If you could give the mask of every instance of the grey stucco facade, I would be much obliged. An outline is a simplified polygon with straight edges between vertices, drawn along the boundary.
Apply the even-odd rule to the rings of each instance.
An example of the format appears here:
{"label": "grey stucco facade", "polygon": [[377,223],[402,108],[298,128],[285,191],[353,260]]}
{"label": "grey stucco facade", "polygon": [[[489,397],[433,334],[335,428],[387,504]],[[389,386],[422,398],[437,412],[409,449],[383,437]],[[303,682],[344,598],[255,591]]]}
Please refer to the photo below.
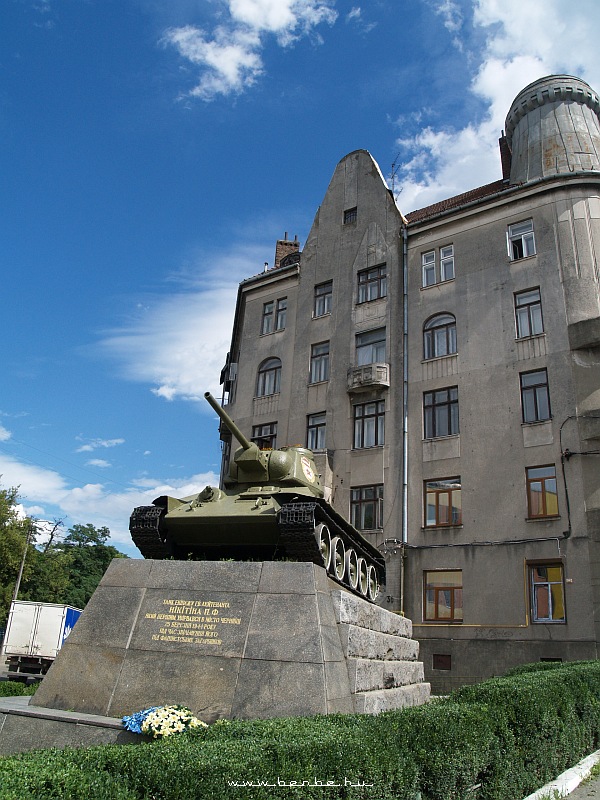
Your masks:
{"label": "grey stucco facade", "polygon": [[[494,183],[403,216],[369,152],[358,149],[339,162],[301,254],[288,240],[280,265],[240,284],[230,356],[223,377],[226,408],[246,435],[273,437],[264,443],[316,445],[316,459],[331,502],[386,554],[388,580],[380,604],[412,619],[426,674],[436,692],[502,672],[515,664],[542,659],[596,658],[600,633],[598,550],[600,529],[600,106],[597,95],[584,82],[569,76],[549,76],[522,90],[511,107],[500,143],[503,177]],[[224,466],[231,454],[225,441]]]}

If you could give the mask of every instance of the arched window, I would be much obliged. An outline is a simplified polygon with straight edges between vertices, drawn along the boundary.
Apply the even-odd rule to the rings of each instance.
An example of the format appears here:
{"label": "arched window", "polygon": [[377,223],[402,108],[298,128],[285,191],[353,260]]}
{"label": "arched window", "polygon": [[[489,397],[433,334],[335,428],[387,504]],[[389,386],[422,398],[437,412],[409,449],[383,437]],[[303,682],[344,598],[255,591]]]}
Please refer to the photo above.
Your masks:
{"label": "arched window", "polygon": [[269,358],[260,365],[258,372],[256,396],[259,397],[272,395],[280,392],[281,370],[281,360],[278,358]]}
{"label": "arched window", "polygon": [[424,326],[423,333],[424,360],[431,359],[456,353],[457,352],[456,331],[456,321],[454,316],[450,314],[438,314],[427,321]]}

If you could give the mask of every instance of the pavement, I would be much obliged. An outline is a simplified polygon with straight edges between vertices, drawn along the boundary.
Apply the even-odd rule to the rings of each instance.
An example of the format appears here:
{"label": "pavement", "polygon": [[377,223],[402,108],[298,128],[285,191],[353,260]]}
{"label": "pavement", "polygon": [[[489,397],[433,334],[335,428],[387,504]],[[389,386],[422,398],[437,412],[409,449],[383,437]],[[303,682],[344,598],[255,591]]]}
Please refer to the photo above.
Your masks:
{"label": "pavement", "polygon": [[591,771],[600,761],[600,749],[585,758],[574,767],[566,771],[555,780],[528,796],[525,800],[555,800],[555,798],[568,798],[568,800],[600,800],[600,776],[588,780]]}
{"label": "pavement", "polygon": [[586,783],[583,783],[568,796],[568,800],[600,800],[600,776]]}

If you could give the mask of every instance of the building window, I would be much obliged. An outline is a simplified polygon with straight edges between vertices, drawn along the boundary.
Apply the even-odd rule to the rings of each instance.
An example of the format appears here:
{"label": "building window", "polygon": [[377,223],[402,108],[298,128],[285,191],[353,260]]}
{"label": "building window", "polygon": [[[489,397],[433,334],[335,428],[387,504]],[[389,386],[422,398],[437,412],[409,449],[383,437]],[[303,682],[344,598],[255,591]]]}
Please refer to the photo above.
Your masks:
{"label": "building window", "polygon": [[374,485],[370,486],[357,487],[351,489],[351,504],[350,508],[352,525],[359,530],[375,530],[383,528],[383,485]]}
{"label": "building window", "polygon": [[439,272],[436,266],[436,251],[432,250],[422,254],[422,286],[426,287],[451,280],[455,277],[453,244],[439,248]]}
{"label": "building window", "polygon": [[377,363],[381,363],[386,361],[386,328],[380,328],[356,335],[356,364],[359,366]]}
{"label": "building window", "polygon": [[509,224],[507,237],[508,241],[508,253],[511,260],[519,260],[536,254],[533,227],[533,220],[526,221],[510,225]]}
{"label": "building window", "polygon": [[522,417],[524,423],[534,423],[550,419],[550,409],[548,385],[547,370],[544,369],[520,374]]}
{"label": "building window", "polygon": [[375,401],[354,406],[354,440],[353,447],[357,449],[384,445],[385,401]]}
{"label": "building window", "polygon": [[270,358],[261,363],[258,373],[256,396],[259,397],[272,395],[280,392],[281,374],[281,360],[278,358]]}
{"label": "building window", "polygon": [[325,450],[326,432],[326,412],[322,412],[315,414],[309,415],[307,419],[307,448],[313,451]]}
{"label": "building window", "polygon": [[387,295],[387,270],[386,263],[372,268],[360,271],[358,274],[358,304],[386,297]]}
{"label": "building window", "polygon": [[263,305],[263,311],[261,323],[261,335],[269,334],[275,331],[283,330],[286,324],[287,298],[282,298],[275,301],[269,301]]}
{"label": "building window", "polygon": [[524,338],[540,334],[544,332],[541,304],[540,290],[538,288],[520,292],[515,294],[515,310],[516,332],[517,338]]}
{"label": "building window", "polygon": [[454,316],[450,314],[440,314],[431,318],[425,323],[423,331],[424,360],[450,355],[457,352],[456,325],[456,321]]}
{"label": "building window", "polygon": [[315,286],[314,293],[314,307],[313,316],[318,317],[326,315],[331,313],[332,303],[332,281],[328,281],[319,285]]}
{"label": "building window", "polygon": [[287,298],[282,298],[277,300],[275,317],[275,330],[277,331],[285,329],[286,325],[287,307]]}
{"label": "building window", "polygon": [[424,485],[425,499],[425,527],[432,527],[458,525],[462,524],[461,477],[425,481]]}
{"label": "building window", "polygon": [[277,421],[265,424],[253,426],[251,439],[261,450],[276,449]]}
{"label": "building window", "polygon": [[436,438],[458,434],[459,430],[458,387],[450,387],[448,388],[424,393],[424,439]]}
{"label": "building window", "polygon": [[311,384],[329,380],[329,341],[312,345],[311,350],[310,373],[309,381]]}
{"label": "building window", "polygon": [[344,211],[343,221],[344,225],[356,222],[357,218],[357,207],[353,207]]}
{"label": "building window", "polygon": [[526,468],[526,479],[528,506],[528,519],[535,519],[559,516],[557,491],[556,470],[554,465],[537,467]]}
{"label": "building window", "polygon": [[531,618],[534,623],[566,623],[563,570],[562,563],[556,563],[530,564],[529,569],[530,598],[531,606]]}
{"label": "building window", "polygon": [[462,570],[437,571],[425,571],[424,576],[424,620],[429,621],[454,622],[463,622],[462,577]]}

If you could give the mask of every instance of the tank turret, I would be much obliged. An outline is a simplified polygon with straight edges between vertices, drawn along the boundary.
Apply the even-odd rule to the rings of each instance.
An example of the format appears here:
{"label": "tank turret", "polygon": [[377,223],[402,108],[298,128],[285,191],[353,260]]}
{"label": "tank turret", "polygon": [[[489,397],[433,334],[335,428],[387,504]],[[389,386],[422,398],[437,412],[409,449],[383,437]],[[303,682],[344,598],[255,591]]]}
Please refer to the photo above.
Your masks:
{"label": "tank turret", "polygon": [[220,488],[208,486],[197,494],[182,498],[163,496],[156,498],[152,505],[135,508],[130,519],[130,531],[134,542],[145,558],[161,559],[165,558],[205,560],[233,559],[242,560],[285,560],[310,561],[324,567],[331,578],[349,590],[373,601],[385,581],[385,563],[380,552],[324,500],[324,494],[311,450],[300,447],[285,447],[269,451],[262,450],[247,438],[208,391],[205,398],[240,445],[234,455],[229,474]]}
{"label": "tank turret", "polygon": [[245,483],[260,483],[302,487],[306,488],[317,497],[323,497],[323,490],[314,464],[313,455],[310,450],[299,447],[284,447],[271,451],[260,450],[256,444],[248,440],[210,393],[206,392],[204,396],[233,436],[237,439],[241,446],[235,453],[233,461],[231,465],[229,479],[225,481],[226,485]]}

